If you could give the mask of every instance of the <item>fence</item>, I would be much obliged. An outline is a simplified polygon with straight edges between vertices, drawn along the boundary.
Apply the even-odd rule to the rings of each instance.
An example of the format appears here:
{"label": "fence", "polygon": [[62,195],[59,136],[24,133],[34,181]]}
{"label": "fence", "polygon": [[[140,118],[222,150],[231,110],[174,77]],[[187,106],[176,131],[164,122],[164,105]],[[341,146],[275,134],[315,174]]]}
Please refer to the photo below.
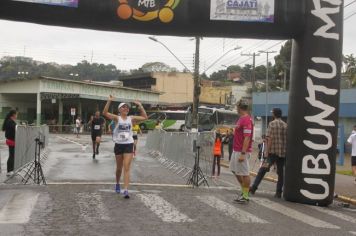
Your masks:
{"label": "fence", "polygon": [[149,132],[146,143],[146,147],[164,166],[178,174],[182,175],[182,177],[188,177],[195,163],[195,153],[193,150],[193,145],[195,139],[198,147],[200,145],[200,167],[206,176],[211,176],[212,172],[213,157],[214,133],[212,132],[189,133],[185,132],[166,132],[162,130],[153,130],[155,131]]}
{"label": "fence", "polygon": [[33,162],[35,157],[36,140],[38,137],[42,143],[43,141],[43,149],[47,148],[49,141],[49,130],[48,126],[45,125],[41,126],[17,126],[16,128],[15,145],[16,143],[15,150],[15,156],[14,171],[17,172],[22,169],[30,163]]}

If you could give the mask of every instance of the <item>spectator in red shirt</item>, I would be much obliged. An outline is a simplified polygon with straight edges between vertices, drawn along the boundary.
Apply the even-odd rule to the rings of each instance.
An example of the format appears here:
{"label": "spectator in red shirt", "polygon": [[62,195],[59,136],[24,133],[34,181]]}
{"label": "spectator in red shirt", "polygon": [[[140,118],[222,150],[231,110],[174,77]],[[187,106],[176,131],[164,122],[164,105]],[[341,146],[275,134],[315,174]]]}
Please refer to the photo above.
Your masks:
{"label": "spectator in red shirt", "polygon": [[240,100],[237,105],[237,109],[240,116],[239,120],[237,122],[234,135],[233,152],[232,157],[230,163],[230,169],[236,177],[242,189],[242,194],[238,198],[234,200],[238,203],[245,203],[249,202],[249,188],[250,184],[249,167],[249,160],[251,153],[252,149],[253,129],[253,122],[251,117],[248,111],[248,102],[244,100]]}

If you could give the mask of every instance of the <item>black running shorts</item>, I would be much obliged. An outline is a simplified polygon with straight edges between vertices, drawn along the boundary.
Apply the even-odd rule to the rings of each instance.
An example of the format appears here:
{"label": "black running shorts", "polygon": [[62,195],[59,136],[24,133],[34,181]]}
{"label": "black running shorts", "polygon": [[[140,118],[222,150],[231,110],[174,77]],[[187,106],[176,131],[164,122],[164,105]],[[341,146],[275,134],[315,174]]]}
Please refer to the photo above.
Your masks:
{"label": "black running shorts", "polygon": [[352,166],[356,166],[356,156],[352,156],[351,158],[351,162]]}
{"label": "black running shorts", "polygon": [[114,151],[115,155],[119,155],[133,153],[133,146],[134,144],[132,143],[130,144],[115,144]]}
{"label": "black running shorts", "polygon": [[96,141],[97,136],[98,137],[101,137],[102,135],[102,133],[100,132],[92,132],[91,136],[92,140],[92,141]]}

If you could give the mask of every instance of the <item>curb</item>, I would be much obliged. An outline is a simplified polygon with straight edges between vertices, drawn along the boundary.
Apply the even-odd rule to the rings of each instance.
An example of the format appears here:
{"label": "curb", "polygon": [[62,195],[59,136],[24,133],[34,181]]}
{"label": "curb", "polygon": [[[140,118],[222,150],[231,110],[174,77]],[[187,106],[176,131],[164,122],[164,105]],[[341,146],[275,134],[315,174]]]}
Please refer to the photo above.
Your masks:
{"label": "curb", "polygon": [[[354,205],[356,206],[356,198],[354,198],[342,195],[337,194],[335,197],[335,199],[337,199],[342,202],[349,204]],[[265,180],[272,182],[277,183],[277,179],[276,179],[272,177],[264,177],[264,181]],[[225,163],[221,163],[221,167],[222,166],[226,168],[229,168],[229,165]],[[250,171],[250,175],[256,177],[258,173]]]}

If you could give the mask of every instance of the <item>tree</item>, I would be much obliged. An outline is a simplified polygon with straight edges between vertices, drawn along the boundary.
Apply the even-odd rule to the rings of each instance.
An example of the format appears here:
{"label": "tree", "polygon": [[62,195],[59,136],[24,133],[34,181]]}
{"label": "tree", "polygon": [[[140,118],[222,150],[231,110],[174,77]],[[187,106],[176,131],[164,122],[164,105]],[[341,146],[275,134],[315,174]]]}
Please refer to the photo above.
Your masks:
{"label": "tree", "polygon": [[150,62],[148,63],[144,63],[146,64],[142,65],[140,69],[144,72],[173,72],[178,70],[175,68],[173,68],[166,64],[162,62]]}
{"label": "tree", "polygon": [[292,40],[288,40],[281,48],[279,53],[280,54],[274,57],[275,61],[275,64],[273,68],[273,72],[275,75],[275,79],[279,80],[281,84],[285,77],[286,79],[286,83],[289,84],[290,76],[291,57],[292,45]]}
{"label": "tree", "polygon": [[223,81],[227,79],[227,70],[220,70],[216,72],[215,72],[210,75],[210,80],[217,81]]}
{"label": "tree", "polygon": [[[111,64],[107,65],[103,64],[93,63],[92,64],[85,60],[81,62],[74,66],[70,65],[60,65],[56,63],[45,63],[33,60],[32,58],[20,57],[3,57],[0,61],[0,79],[15,78],[21,76],[28,76],[26,75],[19,75],[18,72],[28,72],[29,76],[33,77],[40,76],[44,76],[68,79],[86,80],[105,81],[116,80],[123,73]],[[71,74],[78,74],[78,76],[71,76]]]}
{"label": "tree", "polygon": [[350,54],[350,55],[343,56],[343,62],[345,65],[345,75],[348,77],[351,87],[355,87],[356,85],[356,58],[352,55],[354,54]]}

